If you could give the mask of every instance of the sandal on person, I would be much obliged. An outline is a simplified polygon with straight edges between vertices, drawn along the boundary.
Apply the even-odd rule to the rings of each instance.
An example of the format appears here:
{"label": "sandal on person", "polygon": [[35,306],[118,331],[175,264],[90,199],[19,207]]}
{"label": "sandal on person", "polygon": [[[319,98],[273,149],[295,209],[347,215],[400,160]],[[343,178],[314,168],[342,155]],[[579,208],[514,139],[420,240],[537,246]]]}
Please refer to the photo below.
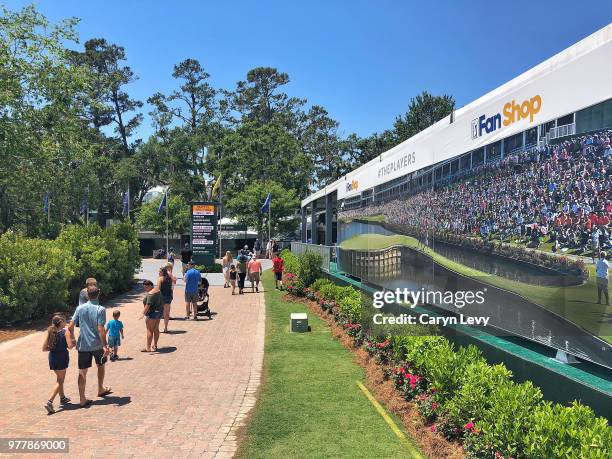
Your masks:
{"label": "sandal on person", "polygon": [[49,400],[44,406],[47,411],[49,415],[55,413],[55,410],[53,406],[53,403]]}
{"label": "sandal on person", "polygon": [[153,346],[152,351],[152,352],[156,352],[158,351],[158,347],[157,346]]}
{"label": "sandal on person", "polygon": [[91,400],[85,400],[87,401],[83,404],[79,404],[80,408],[87,408],[94,402]]}
{"label": "sandal on person", "polygon": [[144,348],[139,351],[141,352],[145,352],[143,353],[150,352],[152,351],[145,348]]}
{"label": "sandal on person", "polygon": [[110,387],[106,387],[103,392],[98,394],[98,397],[104,397],[112,393],[112,388]]}
{"label": "sandal on person", "polygon": [[69,397],[65,396],[61,397],[60,398],[60,403],[63,404],[67,404],[72,400]]}

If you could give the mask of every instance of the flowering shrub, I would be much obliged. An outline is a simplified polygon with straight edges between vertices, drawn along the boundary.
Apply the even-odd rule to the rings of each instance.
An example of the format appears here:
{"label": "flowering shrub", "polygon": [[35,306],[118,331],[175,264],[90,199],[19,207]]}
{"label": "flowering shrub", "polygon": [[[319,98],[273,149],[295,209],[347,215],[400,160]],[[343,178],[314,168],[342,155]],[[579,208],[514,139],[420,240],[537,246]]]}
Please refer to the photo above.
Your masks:
{"label": "flowering shrub", "polygon": [[375,338],[371,338],[364,341],[364,347],[367,352],[376,359],[379,363],[384,364],[389,363],[391,356],[391,343],[388,338],[381,341],[379,341]]}
{"label": "flowering shrub", "polygon": [[362,311],[361,293],[351,287],[339,287],[327,280],[317,279],[309,289],[299,288],[299,277],[288,277],[288,291],[293,294],[305,294],[331,313],[358,346],[363,345],[364,349],[382,365],[385,376],[392,380],[405,399],[414,402],[432,431],[442,433],[446,438],[461,440],[470,457],[505,459],[520,457],[538,458],[561,457],[607,458],[612,446],[612,430],[605,419],[596,417],[590,408],[576,403],[570,407],[542,402],[542,392],[530,382],[519,384],[512,381],[512,373],[503,365],[488,365],[475,345],[456,348],[446,338],[439,336],[395,336],[383,337],[369,336],[360,323]]}
{"label": "flowering shrub", "polygon": [[426,387],[426,383],[423,377],[413,373],[409,367],[402,366],[395,368],[394,375],[394,380],[395,386],[402,394],[406,400],[411,400],[416,396],[422,393]]}

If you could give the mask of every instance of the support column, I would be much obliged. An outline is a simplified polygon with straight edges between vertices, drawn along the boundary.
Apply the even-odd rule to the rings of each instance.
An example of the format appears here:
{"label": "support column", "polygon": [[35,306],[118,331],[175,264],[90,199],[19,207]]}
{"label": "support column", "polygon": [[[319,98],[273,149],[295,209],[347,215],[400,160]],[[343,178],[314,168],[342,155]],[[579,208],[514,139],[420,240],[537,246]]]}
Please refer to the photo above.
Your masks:
{"label": "support column", "polygon": [[325,195],[325,245],[330,246],[332,245],[333,216],[332,197],[332,193]]}
{"label": "support column", "polygon": [[526,145],[526,137],[527,131],[523,131],[522,136],[522,150],[524,150]]}
{"label": "support column", "polygon": [[301,242],[306,244],[307,240],[307,206],[305,206],[301,208]]}
{"label": "support column", "polygon": [[487,157],[488,149],[488,145],[485,145],[483,148],[483,165],[487,163]]}
{"label": "support column", "polygon": [[318,244],[317,229],[317,225],[316,221],[317,217],[316,212],[317,208],[316,204],[316,200],[313,200],[311,204],[311,243],[314,244]]}
{"label": "support column", "polygon": [[500,142],[500,160],[503,160],[504,156],[505,144],[505,139],[502,139]]}

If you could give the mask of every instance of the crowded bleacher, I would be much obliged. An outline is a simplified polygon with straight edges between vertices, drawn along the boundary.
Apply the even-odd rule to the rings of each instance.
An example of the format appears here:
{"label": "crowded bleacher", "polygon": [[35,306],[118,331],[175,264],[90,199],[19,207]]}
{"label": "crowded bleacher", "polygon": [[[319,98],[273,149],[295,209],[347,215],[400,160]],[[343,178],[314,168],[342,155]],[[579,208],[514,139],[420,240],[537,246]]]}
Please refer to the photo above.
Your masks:
{"label": "crowded bleacher", "polygon": [[509,242],[517,242],[533,248],[547,242],[553,252],[590,253],[595,256],[595,251],[611,247],[610,221],[612,210],[612,193],[610,185],[612,180],[612,131],[607,130],[572,138],[558,144],[541,147],[509,156],[471,171],[471,175],[456,177],[453,182],[401,198],[339,213],[339,218],[354,218],[362,216],[384,215],[386,222],[401,226],[416,236],[431,232],[451,232],[457,234],[474,235]]}

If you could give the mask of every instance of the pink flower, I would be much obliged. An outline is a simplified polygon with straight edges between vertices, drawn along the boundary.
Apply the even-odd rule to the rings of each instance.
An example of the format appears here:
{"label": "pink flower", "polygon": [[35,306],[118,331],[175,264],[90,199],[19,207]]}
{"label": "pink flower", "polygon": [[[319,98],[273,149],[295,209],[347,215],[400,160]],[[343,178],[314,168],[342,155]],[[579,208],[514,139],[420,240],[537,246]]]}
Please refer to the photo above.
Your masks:
{"label": "pink flower", "polygon": [[438,406],[438,404],[434,402],[434,403],[431,404],[431,408],[432,410],[436,410]]}
{"label": "pink flower", "polygon": [[435,424],[433,424],[430,428],[431,432],[436,432],[437,429]]}
{"label": "pink flower", "polygon": [[475,427],[474,423],[470,421],[464,425],[464,428],[469,431],[473,431],[474,427]]}

